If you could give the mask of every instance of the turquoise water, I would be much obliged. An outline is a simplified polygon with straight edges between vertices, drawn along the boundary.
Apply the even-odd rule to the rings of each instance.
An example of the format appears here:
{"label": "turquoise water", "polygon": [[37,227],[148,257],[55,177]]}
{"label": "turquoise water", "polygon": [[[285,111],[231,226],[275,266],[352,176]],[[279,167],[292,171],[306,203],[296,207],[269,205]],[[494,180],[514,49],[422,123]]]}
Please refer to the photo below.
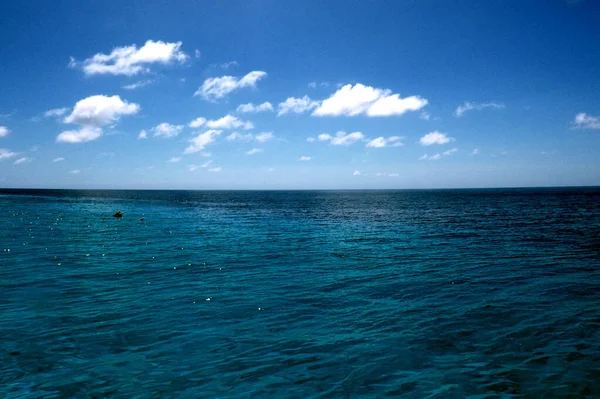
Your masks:
{"label": "turquoise water", "polygon": [[[299,192],[75,191],[0,190],[0,398],[568,398],[600,398],[600,188],[581,189]],[[117,209],[124,213],[122,220],[110,217]]]}

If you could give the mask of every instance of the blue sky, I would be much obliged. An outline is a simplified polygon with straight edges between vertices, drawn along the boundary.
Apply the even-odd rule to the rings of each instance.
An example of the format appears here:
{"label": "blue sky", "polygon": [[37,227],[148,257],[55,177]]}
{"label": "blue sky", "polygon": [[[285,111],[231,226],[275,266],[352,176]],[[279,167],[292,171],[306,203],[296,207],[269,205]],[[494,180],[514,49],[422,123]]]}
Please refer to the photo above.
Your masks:
{"label": "blue sky", "polygon": [[600,2],[564,0],[450,1],[440,0],[406,1],[177,1],[26,2],[9,0],[0,3],[0,57],[0,187],[225,189],[403,188],[600,185]]}

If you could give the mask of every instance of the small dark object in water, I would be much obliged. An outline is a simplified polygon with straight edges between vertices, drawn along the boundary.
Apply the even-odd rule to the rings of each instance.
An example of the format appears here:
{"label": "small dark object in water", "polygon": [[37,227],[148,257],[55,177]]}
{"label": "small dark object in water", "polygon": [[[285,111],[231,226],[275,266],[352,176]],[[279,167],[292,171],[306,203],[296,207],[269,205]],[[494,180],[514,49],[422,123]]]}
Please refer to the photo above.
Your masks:
{"label": "small dark object in water", "polygon": [[21,354],[21,352],[17,351],[13,351],[8,354],[11,356],[17,356]]}
{"label": "small dark object in water", "polygon": [[123,215],[121,211],[117,211],[113,216],[114,217],[119,218],[123,217]]}
{"label": "small dark object in water", "polygon": [[141,217],[140,220],[143,221],[144,221],[144,217]]}

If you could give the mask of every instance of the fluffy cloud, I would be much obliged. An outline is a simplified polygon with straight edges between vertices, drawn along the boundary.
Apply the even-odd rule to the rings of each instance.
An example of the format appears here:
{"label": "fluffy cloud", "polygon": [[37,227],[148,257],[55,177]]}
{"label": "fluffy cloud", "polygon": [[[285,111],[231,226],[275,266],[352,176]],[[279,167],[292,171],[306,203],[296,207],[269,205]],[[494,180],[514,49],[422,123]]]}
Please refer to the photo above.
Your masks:
{"label": "fluffy cloud", "polygon": [[301,156],[299,159],[299,161],[309,161],[313,158],[309,156]]}
{"label": "fluffy cloud", "polygon": [[44,117],[58,117],[62,116],[68,112],[69,110],[70,109],[65,107],[63,108],[59,108],[51,109],[47,111],[44,112]]}
{"label": "fluffy cloud", "polygon": [[471,154],[474,155],[478,155],[479,153],[479,149],[477,148],[475,148],[472,152]]}
{"label": "fluffy cloud", "polygon": [[269,132],[265,132],[254,135],[250,133],[242,134],[238,132],[234,132],[227,136],[225,140],[232,141],[237,141],[235,140],[244,141],[250,141],[255,140],[261,143],[266,142],[270,140],[274,137],[273,133]]}
{"label": "fluffy cloud", "polygon": [[314,111],[312,115],[319,116],[353,116],[361,114],[365,114],[370,117],[400,115],[406,112],[419,110],[428,104],[428,101],[418,96],[412,96],[404,98],[400,98],[399,94],[392,94],[391,90],[375,88],[359,84],[351,85],[349,84],[342,87],[332,95],[321,103],[319,107]]}
{"label": "fluffy cloud", "polygon": [[64,161],[66,159],[63,157],[59,157],[54,159],[53,158],[52,162],[55,163]]}
{"label": "fluffy cloud", "polygon": [[574,127],[584,129],[600,129],[600,117],[591,116],[586,113],[579,113],[575,116],[574,123]]}
{"label": "fluffy cloud", "polygon": [[419,160],[438,160],[444,156],[448,156],[458,151],[458,149],[457,148],[453,148],[444,152],[431,155],[426,154],[419,158]]}
{"label": "fluffy cloud", "polygon": [[117,95],[110,96],[98,95],[94,95],[81,100],[77,102],[71,114],[64,119],[64,123],[72,123],[87,126],[94,126],[98,127],[116,122],[123,115],[129,115],[137,113],[140,109],[140,105],[133,103],[129,103],[123,100]]}
{"label": "fluffy cloud", "polygon": [[431,114],[425,111],[423,111],[419,114],[419,118],[423,120],[430,120]]}
{"label": "fluffy cloud", "polygon": [[361,172],[357,170],[356,169],[353,173],[353,176],[360,176],[361,174]]}
{"label": "fluffy cloud", "polygon": [[505,104],[491,103],[476,103],[466,102],[462,105],[457,107],[453,114],[457,117],[461,117],[465,112],[473,110],[481,110],[485,108],[493,108],[500,109],[505,108]]}
{"label": "fluffy cloud", "polygon": [[170,159],[167,161],[170,163],[175,163],[180,161],[182,159],[179,157],[174,157]]}
{"label": "fluffy cloud", "polygon": [[313,137],[309,137],[305,140],[310,143],[311,143],[315,142],[315,138]]}
{"label": "fluffy cloud", "polygon": [[56,141],[66,143],[81,143],[95,140],[101,137],[103,133],[101,128],[92,126],[84,126],[78,130],[72,130],[64,131],[57,136]]}
{"label": "fluffy cloud", "polygon": [[23,157],[16,160],[15,160],[13,164],[16,165],[17,165],[32,161],[31,160],[31,159],[27,157]]}
{"label": "fluffy cloud", "polygon": [[188,126],[192,128],[198,128],[202,126],[207,122],[206,118],[200,117],[197,118],[190,122]]}
{"label": "fluffy cloud", "polygon": [[455,140],[452,138],[447,136],[447,134],[438,131],[434,131],[427,134],[420,138],[420,143],[425,146],[428,146],[436,144],[445,144],[449,142]]}
{"label": "fluffy cloud", "polygon": [[300,114],[311,110],[315,108],[319,107],[319,102],[311,100],[309,96],[305,96],[301,98],[288,97],[286,101],[279,104],[278,107],[279,110],[277,115],[280,116],[289,113],[295,113]]}
{"label": "fluffy cloud", "polygon": [[263,152],[263,150],[259,148],[254,148],[248,151],[247,152],[248,155],[253,155],[258,153]]}
{"label": "fluffy cloud", "polygon": [[390,146],[395,147],[399,147],[405,145],[401,141],[402,138],[398,136],[391,136],[387,138],[382,137],[378,137],[369,141],[366,145],[366,147],[379,148]]}
{"label": "fluffy cloud", "polygon": [[333,145],[349,146],[357,142],[365,139],[364,133],[359,132],[355,132],[347,134],[347,133],[343,131],[337,132],[335,137],[328,134],[320,134],[318,137],[319,141],[329,141]]}
{"label": "fluffy cloud", "polygon": [[150,130],[154,132],[154,137],[172,138],[177,136],[183,130],[184,126],[182,125],[174,125],[167,123],[161,123],[155,127]]}
{"label": "fluffy cloud", "polygon": [[8,135],[10,133],[10,129],[4,126],[0,126],[0,137],[4,137]]}
{"label": "fluffy cloud", "polygon": [[269,102],[263,102],[265,103],[255,105],[252,103],[242,104],[237,107],[237,112],[246,113],[255,113],[269,111],[273,111],[273,107],[271,103]]}
{"label": "fluffy cloud", "polygon": [[218,136],[223,132],[219,130],[212,129],[198,135],[189,141],[192,144],[185,149],[184,154],[189,154],[201,151],[205,148],[205,146],[215,141],[217,136]]}
{"label": "fluffy cloud", "polygon": [[266,142],[272,139],[274,136],[272,132],[263,132],[261,133],[260,133],[255,136],[255,140],[262,143]]}
{"label": "fluffy cloud", "polygon": [[194,96],[200,96],[209,101],[214,101],[224,97],[233,91],[248,87],[255,87],[258,81],[267,76],[267,73],[263,71],[252,71],[243,77],[225,76],[206,79],[203,84],[194,94]]}
{"label": "fluffy cloud", "polygon": [[138,139],[147,139],[148,137],[147,131],[145,130],[141,130],[138,136]]}
{"label": "fluffy cloud", "polygon": [[151,84],[155,81],[153,80],[143,80],[134,83],[122,86],[123,89],[130,90],[134,90]]}
{"label": "fluffy cloud", "polygon": [[4,148],[0,148],[0,161],[2,161],[8,159],[9,159],[18,155],[18,153],[10,151],[10,150]]}
{"label": "fluffy cloud", "polygon": [[[174,62],[183,63],[188,59],[188,55],[181,51],[182,42],[167,43],[169,42],[147,40],[143,46],[138,49],[136,45],[114,48],[110,54],[105,54],[99,53],[81,62],[83,70],[86,75],[108,74],[115,75],[125,75],[130,76],[149,71],[148,66],[155,63],[166,64]],[[75,67],[80,64],[71,59],[70,66]]]}
{"label": "fluffy cloud", "polygon": [[251,129],[254,127],[252,123],[248,121],[245,122],[231,115],[227,115],[217,120],[211,120],[206,122],[206,126],[211,129],[223,129],[223,130],[239,128],[243,128],[247,130]]}

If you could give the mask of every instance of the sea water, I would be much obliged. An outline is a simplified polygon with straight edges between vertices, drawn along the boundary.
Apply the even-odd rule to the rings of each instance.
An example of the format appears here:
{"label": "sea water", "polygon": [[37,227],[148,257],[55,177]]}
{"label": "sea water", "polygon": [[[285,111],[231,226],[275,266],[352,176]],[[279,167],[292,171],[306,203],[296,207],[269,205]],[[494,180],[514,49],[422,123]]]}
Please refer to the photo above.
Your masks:
{"label": "sea water", "polygon": [[[0,190],[0,398],[479,398],[600,398],[600,188],[397,191],[281,191],[259,192]],[[125,214],[121,219],[111,217],[118,209]]]}

